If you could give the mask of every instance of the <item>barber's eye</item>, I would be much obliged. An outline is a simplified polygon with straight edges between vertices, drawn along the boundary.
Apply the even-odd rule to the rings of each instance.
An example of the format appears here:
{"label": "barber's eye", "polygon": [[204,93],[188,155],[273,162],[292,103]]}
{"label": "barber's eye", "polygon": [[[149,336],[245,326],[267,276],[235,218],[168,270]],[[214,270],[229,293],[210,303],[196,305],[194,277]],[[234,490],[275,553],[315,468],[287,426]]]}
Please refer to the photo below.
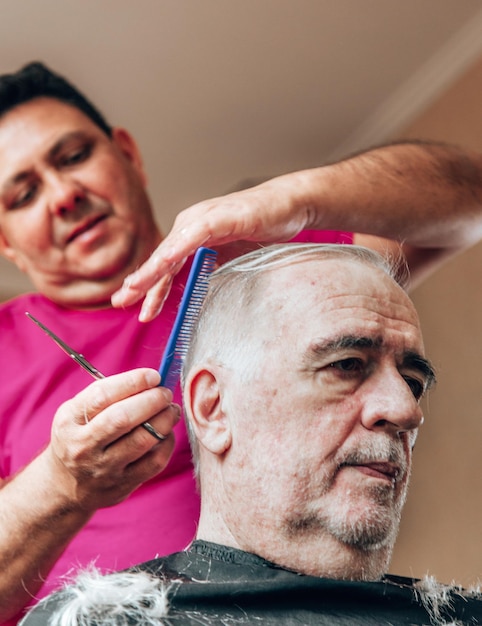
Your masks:
{"label": "barber's eye", "polygon": [[75,165],[84,161],[89,157],[92,151],[92,148],[90,144],[88,144],[81,147],[74,149],[63,154],[60,160],[62,166],[68,166]]}
{"label": "barber's eye", "polygon": [[30,186],[26,187],[19,193],[15,197],[10,204],[10,208],[13,209],[20,208],[27,205],[34,197],[36,192],[36,188],[35,184]]}
{"label": "barber's eye", "polygon": [[420,400],[424,393],[425,389],[424,384],[418,380],[410,377],[404,377],[405,381],[409,387],[414,397],[418,400]]}

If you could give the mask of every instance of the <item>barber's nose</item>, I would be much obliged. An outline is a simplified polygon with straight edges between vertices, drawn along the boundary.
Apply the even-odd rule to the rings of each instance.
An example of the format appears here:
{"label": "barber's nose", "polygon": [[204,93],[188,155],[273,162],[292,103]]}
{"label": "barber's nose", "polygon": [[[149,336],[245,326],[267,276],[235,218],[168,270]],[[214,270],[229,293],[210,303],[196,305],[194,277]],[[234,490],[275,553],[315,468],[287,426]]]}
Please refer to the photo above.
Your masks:
{"label": "barber's nose", "polygon": [[388,430],[399,433],[415,430],[421,425],[423,418],[422,411],[420,406],[405,380],[397,370],[380,373],[370,381],[362,411],[362,425],[369,430]]}
{"label": "barber's nose", "polygon": [[48,197],[48,201],[50,210],[53,214],[60,215],[65,215],[74,211],[80,207],[85,199],[85,193],[81,186],[74,180],[66,176],[62,176],[57,174],[53,174],[47,179]]}

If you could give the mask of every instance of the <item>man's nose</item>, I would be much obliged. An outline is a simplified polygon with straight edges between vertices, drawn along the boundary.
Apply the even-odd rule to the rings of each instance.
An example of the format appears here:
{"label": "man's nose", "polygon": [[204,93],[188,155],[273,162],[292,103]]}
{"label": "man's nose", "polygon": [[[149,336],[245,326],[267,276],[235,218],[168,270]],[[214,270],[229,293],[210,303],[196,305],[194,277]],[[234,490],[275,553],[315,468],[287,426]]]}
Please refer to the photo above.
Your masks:
{"label": "man's nose", "polygon": [[84,202],[86,195],[81,185],[71,178],[67,176],[63,176],[56,173],[52,173],[46,178],[46,183],[48,198],[49,209],[53,214],[62,216],[71,213],[80,207]]}
{"label": "man's nose", "polygon": [[362,423],[365,428],[372,430],[389,430],[397,433],[411,431],[419,427],[423,419],[422,411],[409,386],[400,373],[394,368],[393,370],[380,372],[371,379],[366,390],[367,395],[364,401],[362,412]]}

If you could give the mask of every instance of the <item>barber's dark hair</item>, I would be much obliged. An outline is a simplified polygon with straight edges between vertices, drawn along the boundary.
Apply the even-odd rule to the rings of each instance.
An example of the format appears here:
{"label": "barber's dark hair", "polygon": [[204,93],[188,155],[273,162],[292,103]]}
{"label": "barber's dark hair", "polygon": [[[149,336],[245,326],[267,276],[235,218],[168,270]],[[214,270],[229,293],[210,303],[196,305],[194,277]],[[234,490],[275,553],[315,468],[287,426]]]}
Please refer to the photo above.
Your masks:
{"label": "barber's dark hair", "polygon": [[53,72],[40,62],[33,62],[26,65],[14,73],[0,75],[0,117],[17,106],[37,98],[44,97],[53,98],[77,108],[87,116],[110,137],[112,133],[112,128],[97,108],[76,88],[63,77]]}

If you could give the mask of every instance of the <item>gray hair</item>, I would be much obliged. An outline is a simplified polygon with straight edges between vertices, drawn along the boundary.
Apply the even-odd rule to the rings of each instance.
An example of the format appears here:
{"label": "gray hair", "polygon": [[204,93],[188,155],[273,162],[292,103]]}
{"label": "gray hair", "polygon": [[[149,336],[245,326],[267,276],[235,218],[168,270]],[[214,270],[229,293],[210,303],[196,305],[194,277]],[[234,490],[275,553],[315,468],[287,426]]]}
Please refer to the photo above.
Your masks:
{"label": "gray hair", "polygon": [[[171,622],[168,618],[170,612],[169,595],[171,591],[175,594],[176,581],[167,581],[141,570],[118,572],[106,575],[91,566],[79,572],[75,579],[68,583],[59,591],[44,598],[30,611],[33,615],[32,622],[47,623],[51,626],[91,626],[98,623],[104,626],[128,626],[134,624],[145,626],[169,626]],[[30,622],[28,613],[22,624]],[[50,614],[49,620],[44,622],[45,616]]]}
{"label": "gray hair", "polygon": [[[321,261],[333,259],[350,260],[381,270],[404,289],[407,283],[407,274],[400,260],[387,258],[372,250],[359,246],[343,244],[325,244],[285,243],[260,248],[226,263],[212,274],[207,295],[202,307],[183,366],[183,384],[192,368],[200,361],[207,361],[221,365],[236,365],[236,370],[242,378],[246,378],[252,369],[252,364],[256,356],[256,346],[246,338],[246,332],[252,323],[259,323],[263,310],[263,278],[268,272],[290,264],[311,261]],[[187,411],[187,424],[196,472],[198,473],[198,446]]]}

